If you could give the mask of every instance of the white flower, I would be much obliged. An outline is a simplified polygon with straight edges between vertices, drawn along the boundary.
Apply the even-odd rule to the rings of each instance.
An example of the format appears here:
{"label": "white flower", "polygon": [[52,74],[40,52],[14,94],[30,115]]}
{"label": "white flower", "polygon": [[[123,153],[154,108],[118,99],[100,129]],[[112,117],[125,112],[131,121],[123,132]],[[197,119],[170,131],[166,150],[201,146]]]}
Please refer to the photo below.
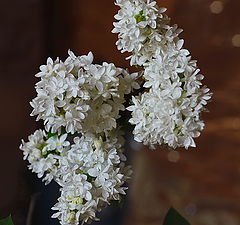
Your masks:
{"label": "white flower", "polygon": [[200,136],[200,131],[204,129],[204,124],[200,117],[200,113],[205,110],[204,106],[209,98],[208,90],[204,86],[195,93],[191,95],[187,95],[185,90],[181,88],[173,89],[171,94],[171,89],[168,90],[167,95],[165,90],[157,89],[152,88],[147,92],[138,97],[133,97],[133,105],[128,107],[128,110],[132,111],[132,117],[130,120],[131,124],[135,125],[134,132],[133,130],[135,140],[143,143],[152,147],[155,145],[167,145],[173,148],[179,147],[183,147],[187,148],[196,146],[193,138]]}
{"label": "white flower", "polygon": [[156,22],[158,15],[158,9],[156,6],[156,2],[144,1],[129,1],[117,0],[115,4],[121,8],[116,16],[115,14],[115,19],[120,21],[114,24],[114,28],[112,32],[115,33],[119,33],[119,39],[116,44],[117,44],[119,50],[122,50],[122,52],[129,51],[127,52],[139,51],[146,40],[148,35],[148,26],[153,29],[157,28],[156,27]]}
{"label": "white flower", "polygon": [[52,59],[49,57],[47,60],[47,65],[43,65],[39,67],[41,68],[39,68],[41,72],[37,73],[36,76],[37,77],[47,76],[51,76],[53,72],[54,73],[58,68],[58,63],[56,63],[60,60],[56,60],[55,64]]}
{"label": "white flower", "polygon": [[54,136],[52,136],[46,140],[47,147],[43,149],[43,153],[44,153],[48,151],[52,151],[56,150],[60,153],[61,153],[66,149],[64,148],[70,145],[70,144],[67,140],[66,142],[67,134],[64,134],[60,136],[60,138],[55,134],[51,134]]}
{"label": "white flower", "polygon": [[133,65],[144,66],[150,61],[158,56],[160,51],[167,46],[172,44],[172,42],[178,40],[177,36],[178,36],[182,29],[178,29],[176,25],[171,27],[169,24],[170,19],[163,13],[167,10],[164,8],[160,8],[157,6],[155,1],[147,0],[137,0],[139,1],[132,0],[126,1],[121,0],[117,0],[115,4],[121,8],[115,16],[115,20],[116,19],[120,21],[113,23],[114,25],[113,33],[118,33],[118,40],[116,44],[118,48],[122,52],[130,52],[133,54],[126,59],[131,59],[130,64]]}
{"label": "white flower", "polygon": [[122,159],[124,159],[121,147],[122,147],[118,140],[118,136],[113,133],[109,134],[109,137],[104,137],[105,141],[101,136],[88,133],[81,137],[74,137],[74,143],[68,151],[65,158],[59,162],[61,166],[59,169],[62,176],[56,181],[62,186],[61,195],[53,209],[59,211],[52,216],[57,217],[61,220],[61,224],[78,224],[80,220],[83,222],[89,222],[93,220],[98,220],[95,214],[96,211],[99,211],[112,200],[120,200],[120,195],[125,193],[126,187],[122,186],[129,178],[131,171],[129,167],[125,167]]}
{"label": "white flower", "polygon": [[59,218],[62,225],[67,225],[71,224],[77,225],[80,223],[80,219],[86,222],[91,219],[95,219],[95,213],[97,209],[96,201],[92,200],[92,196],[90,192],[92,185],[87,180],[87,175],[78,174],[71,176],[71,180],[67,183],[61,189],[61,196],[58,201],[52,209],[60,211],[52,215],[53,218]]}
{"label": "white flower", "polygon": [[59,162],[61,154],[68,150],[69,143],[66,139],[67,135],[66,134],[59,137],[55,135],[49,138],[43,130],[38,130],[28,137],[29,141],[27,142],[22,141],[20,148],[23,152],[25,161],[26,159],[30,163],[29,167],[33,172],[37,173],[38,177],[40,178],[44,176],[43,180],[47,183],[51,182],[52,179],[56,179],[59,175],[58,173],[59,169]]}
{"label": "white flower", "polygon": [[[139,88],[133,77],[125,70],[115,67],[114,64],[105,62],[101,65],[92,64],[93,56],[91,52],[85,56],[76,57],[70,50],[69,57],[63,62],[58,59],[54,62],[49,58],[46,65],[40,67],[41,72],[36,75],[42,79],[36,85],[37,97],[30,103],[33,108],[32,115],[37,115],[37,120],[43,119],[46,130],[54,133],[57,132],[61,133],[63,127],[67,132],[72,134],[76,132],[81,133],[88,132],[90,127],[92,132],[97,127],[96,132],[99,133],[110,130],[116,127],[116,120],[119,116],[119,111],[124,109],[123,103],[125,102],[124,95],[129,93],[134,88]],[[93,123],[93,128],[91,123]]]}
{"label": "white flower", "polygon": [[175,25],[170,26],[170,20],[164,13],[166,10],[157,6],[155,1],[147,0],[130,0],[126,1],[122,0],[117,0],[116,3],[121,8],[115,17],[118,21],[114,26],[113,32],[118,34],[117,48],[123,52],[128,51],[132,54],[127,58],[131,59],[130,64],[140,66],[144,68],[143,74],[144,82],[143,87],[147,88],[144,93],[140,93],[140,96],[133,98],[133,105],[127,108],[132,112],[131,124],[135,125],[134,131],[134,138],[138,141],[153,147],[158,144],[161,145],[167,145],[173,148],[195,146],[193,138],[199,136],[205,124],[200,119],[200,115],[211,96],[208,92],[210,90],[201,84],[203,77],[199,72],[195,61],[191,60],[190,52],[183,48],[184,41],[177,37],[183,31]]}
{"label": "white flower", "polygon": [[[171,26],[169,17],[164,14],[166,9],[158,7],[154,0],[115,0],[120,9],[115,17],[119,21],[114,24],[113,33],[118,33],[117,48],[123,52],[130,52],[130,64],[138,66],[145,70],[131,74],[126,70],[117,67],[112,63],[93,64],[93,55],[90,51],[87,55],[77,56],[69,50],[67,59],[63,62],[58,58],[54,61],[48,57],[46,65],[40,66],[40,72],[35,75],[40,79],[36,84],[37,95],[30,103],[33,108],[31,115],[44,122],[46,132],[42,130],[38,130],[28,137],[28,142],[22,141],[20,148],[29,164],[29,168],[47,183],[54,179],[60,186],[61,195],[52,209],[58,211],[51,217],[59,219],[62,225],[75,225],[88,223],[97,219],[96,212],[101,210],[113,200],[120,200],[127,188],[124,183],[131,177],[131,167],[125,165],[126,157],[123,153],[124,140],[119,131],[121,112],[125,110],[126,100],[132,94],[132,105],[126,108],[131,112],[130,124],[134,125],[133,135],[135,140],[153,148],[157,145],[166,145],[172,148],[183,147],[195,147],[194,138],[199,136],[204,127],[204,123],[201,119],[201,112],[205,111],[205,106],[211,97],[208,87],[202,85],[203,76],[197,66],[196,61],[191,59],[189,51],[183,48],[184,41],[178,37],[182,30],[175,25]],[[134,89],[140,89],[137,96],[133,96]]]}

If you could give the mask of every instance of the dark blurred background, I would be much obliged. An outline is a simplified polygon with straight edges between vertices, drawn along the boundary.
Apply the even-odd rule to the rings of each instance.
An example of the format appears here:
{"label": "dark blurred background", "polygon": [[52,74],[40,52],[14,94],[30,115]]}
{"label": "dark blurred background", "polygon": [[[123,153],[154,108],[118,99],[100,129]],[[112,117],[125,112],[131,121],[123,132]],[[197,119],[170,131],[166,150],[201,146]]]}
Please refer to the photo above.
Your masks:
{"label": "dark blurred background", "polygon": [[[131,158],[135,173],[124,209],[117,210],[113,208],[104,212],[102,222],[96,223],[103,225],[160,225],[165,214],[170,206],[174,206],[178,210],[194,225],[240,225],[240,66],[240,0],[158,0],[158,4],[169,8],[168,14],[172,19],[172,23],[177,23],[185,32],[181,35],[185,40],[185,47],[189,49],[194,59],[197,59],[202,72],[205,76],[204,83],[208,85],[214,94],[212,101],[208,106],[210,112],[203,115],[206,122],[206,128],[197,142],[197,148],[186,151],[182,149],[175,151],[162,150],[152,151],[145,149],[138,145],[133,145],[131,151]],[[124,55],[117,51],[115,44],[117,36],[111,33],[113,18],[118,9],[111,1],[90,0],[86,1],[74,0],[0,0],[0,84],[1,108],[0,112],[1,124],[0,134],[1,142],[0,171],[0,219],[12,213],[16,225],[49,225],[58,224],[56,220],[50,219],[51,211],[49,210],[56,201],[59,194],[54,183],[46,187],[32,173],[27,170],[27,164],[22,159],[22,153],[19,148],[21,138],[26,139],[36,128],[41,127],[41,123],[36,123],[34,118],[29,116],[31,109],[28,102],[35,96],[34,84],[36,80],[33,75],[38,72],[38,67],[46,62],[48,56],[55,58],[59,56],[64,59],[67,55],[67,50],[71,49],[78,55],[93,51],[96,61],[108,61],[122,67],[129,67]]]}

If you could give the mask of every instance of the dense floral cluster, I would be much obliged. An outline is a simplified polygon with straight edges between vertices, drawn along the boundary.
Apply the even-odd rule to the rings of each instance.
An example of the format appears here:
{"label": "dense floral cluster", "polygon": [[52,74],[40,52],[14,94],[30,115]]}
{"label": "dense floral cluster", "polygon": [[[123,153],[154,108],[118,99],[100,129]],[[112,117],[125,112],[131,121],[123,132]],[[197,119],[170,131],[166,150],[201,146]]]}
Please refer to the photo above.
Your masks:
{"label": "dense floral cluster", "polygon": [[195,147],[194,137],[198,137],[201,131],[204,127],[204,122],[201,120],[200,115],[211,96],[207,87],[203,86],[201,82],[204,76],[200,74],[195,60],[192,60],[189,51],[183,48],[184,41],[177,36],[183,31],[176,26],[178,25],[170,26],[170,20],[167,15],[163,14],[166,10],[157,6],[155,1],[147,0],[116,0],[116,4],[121,8],[115,18],[120,21],[114,23],[113,33],[119,33],[119,39],[116,44],[119,50],[130,52],[130,64],[143,67],[144,68],[143,77],[145,81],[143,85],[147,90],[138,96],[132,98],[133,105],[127,108],[132,112],[131,124],[135,125],[134,132],[135,140],[143,143],[152,147],[156,145],[167,145],[173,148],[180,147]]}
{"label": "dense floral cluster", "polygon": [[88,136],[79,138],[79,137],[74,138],[74,143],[71,149],[67,152],[66,161],[66,165],[62,167],[63,178],[60,182],[62,189],[61,196],[58,203],[52,208],[59,211],[52,216],[57,217],[62,221],[62,224],[78,224],[80,218],[84,222],[88,222],[96,219],[95,212],[110,203],[111,200],[120,200],[120,194],[125,194],[126,187],[123,186],[128,179],[131,172],[130,168],[124,166],[125,157],[122,153],[121,144],[117,142],[119,138],[111,136],[105,141],[104,141],[91,135]]}
{"label": "dense floral cluster", "polygon": [[70,143],[66,139],[68,134],[64,134],[60,136],[56,135],[50,137],[50,135],[48,136],[44,130],[38,130],[28,137],[29,141],[26,143],[22,140],[22,144],[19,148],[23,150],[24,158],[28,160],[30,164],[29,167],[33,172],[37,173],[38,177],[41,178],[44,176],[43,181],[46,181],[47,185],[53,178],[57,179],[60,175],[60,163],[62,159],[62,155],[69,150]]}
{"label": "dense floral cluster", "polygon": [[[58,211],[52,216],[59,219],[62,225],[76,225],[98,220],[95,213],[99,211],[113,200],[120,200],[126,189],[125,183],[131,176],[131,168],[125,165],[126,158],[123,152],[123,139],[120,133],[120,111],[125,111],[126,95],[132,94],[132,104],[126,108],[132,113],[129,121],[134,127],[133,133],[135,140],[153,148],[157,145],[166,145],[172,148],[183,147],[195,147],[194,138],[199,136],[204,127],[204,123],[200,117],[202,112],[211,96],[207,87],[203,86],[201,82],[204,77],[199,72],[196,61],[191,59],[189,51],[183,48],[184,42],[178,37],[182,30],[175,25],[171,27],[169,18],[164,13],[166,9],[157,7],[155,0],[115,0],[120,9],[115,17],[119,21],[114,23],[113,32],[118,34],[117,48],[123,52],[130,52],[130,64],[142,68],[142,72],[129,74],[127,70],[117,68],[114,64],[105,62],[100,65],[93,64],[93,55],[90,51],[87,55],[77,57],[70,51],[67,59],[63,62],[58,58],[54,61],[50,58],[46,59],[48,64],[40,66],[40,72],[35,75],[41,80],[36,85],[37,96],[30,103],[33,108],[31,115],[44,122],[44,130],[38,130],[28,137],[28,142],[22,141],[20,148],[29,164],[29,169],[36,173],[47,184],[54,180],[60,185],[61,194],[58,201],[52,209]],[[138,89],[138,95],[134,96],[134,89]]]}
{"label": "dense floral cluster", "polygon": [[29,168],[47,183],[55,180],[61,187],[61,195],[53,209],[58,211],[52,216],[59,218],[62,225],[90,222],[97,219],[95,212],[99,211],[113,200],[120,200],[120,195],[125,193],[126,188],[124,184],[130,177],[131,169],[125,165],[126,158],[123,153],[123,143],[117,127],[117,122],[120,110],[124,110],[125,95],[131,93],[133,88],[139,88],[138,83],[134,81],[137,74],[130,74],[125,70],[116,67],[112,64],[104,63],[100,65],[93,64],[93,56],[91,52],[87,55],[77,57],[69,50],[69,57],[63,62],[58,59],[54,61],[48,57],[47,65],[40,66],[40,72],[35,75],[41,79],[36,85],[37,97],[30,103],[33,108],[32,115],[37,115],[37,120],[43,119],[46,131],[38,130],[28,138],[28,142],[22,141],[20,148],[24,154],[24,158],[30,163]]}
{"label": "dense floral cluster", "polygon": [[41,72],[35,75],[41,79],[36,85],[37,96],[31,103],[33,110],[32,115],[37,115],[37,120],[43,119],[47,131],[62,133],[60,128],[65,127],[67,133],[84,132],[88,131],[100,133],[106,131],[116,128],[116,120],[119,116],[119,111],[124,109],[123,103],[125,102],[124,95],[130,93],[132,85],[136,87],[137,83],[131,82],[132,78],[127,71],[116,67],[112,64],[104,63],[101,65],[92,64],[93,60],[93,56],[91,52],[86,56],[77,57],[69,50],[69,57],[63,62],[58,59],[55,61],[48,57],[47,64],[40,67]]}
{"label": "dense floral cluster", "polygon": [[111,31],[114,33],[119,33],[118,37],[120,37],[116,43],[118,48],[122,52],[129,52],[133,54],[127,58],[131,59],[130,64],[135,65],[142,66],[150,61],[154,58],[163,50],[169,47],[177,38],[178,34],[183,31],[176,26],[178,25],[170,26],[169,24],[170,20],[167,15],[163,14],[166,10],[165,8],[159,8],[155,1],[147,0],[116,0],[116,4],[121,8],[115,16],[115,20],[116,19],[120,21],[114,23],[114,29]]}

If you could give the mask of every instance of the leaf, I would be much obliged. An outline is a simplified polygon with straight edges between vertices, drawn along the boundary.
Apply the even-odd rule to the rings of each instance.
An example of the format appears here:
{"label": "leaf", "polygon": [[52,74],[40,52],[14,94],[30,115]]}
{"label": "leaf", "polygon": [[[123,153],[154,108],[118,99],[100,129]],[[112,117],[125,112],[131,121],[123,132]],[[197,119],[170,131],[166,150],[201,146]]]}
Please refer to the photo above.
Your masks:
{"label": "leaf", "polygon": [[172,207],[171,207],[166,215],[164,220],[163,225],[190,225],[190,223],[182,216]]}
{"label": "leaf", "polygon": [[54,136],[57,136],[58,134],[59,133],[54,133],[48,132],[47,137],[48,139]]}
{"label": "leaf", "polygon": [[14,225],[12,219],[11,215],[5,218],[0,220],[0,225]]}

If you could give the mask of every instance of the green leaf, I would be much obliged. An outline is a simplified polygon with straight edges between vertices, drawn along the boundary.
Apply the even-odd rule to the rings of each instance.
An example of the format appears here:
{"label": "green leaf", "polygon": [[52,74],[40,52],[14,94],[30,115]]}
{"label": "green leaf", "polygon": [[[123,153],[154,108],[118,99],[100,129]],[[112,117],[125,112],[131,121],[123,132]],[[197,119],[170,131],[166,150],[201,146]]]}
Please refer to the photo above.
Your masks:
{"label": "green leaf", "polygon": [[144,11],[142,10],[138,13],[140,14],[135,15],[134,18],[135,18],[137,23],[144,21],[146,21],[146,17],[144,15]]}
{"label": "green leaf", "polygon": [[0,225],[14,225],[12,219],[11,215],[5,218],[0,220]]}
{"label": "green leaf", "polygon": [[165,217],[163,224],[164,225],[190,225],[190,223],[183,217],[172,207],[171,207],[168,212],[166,216]]}
{"label": "green leaf", "polygon": [[58,134],[59,133],[54,133],[48,132],[47,137],[48,139],[54,136],[57,136]]}

